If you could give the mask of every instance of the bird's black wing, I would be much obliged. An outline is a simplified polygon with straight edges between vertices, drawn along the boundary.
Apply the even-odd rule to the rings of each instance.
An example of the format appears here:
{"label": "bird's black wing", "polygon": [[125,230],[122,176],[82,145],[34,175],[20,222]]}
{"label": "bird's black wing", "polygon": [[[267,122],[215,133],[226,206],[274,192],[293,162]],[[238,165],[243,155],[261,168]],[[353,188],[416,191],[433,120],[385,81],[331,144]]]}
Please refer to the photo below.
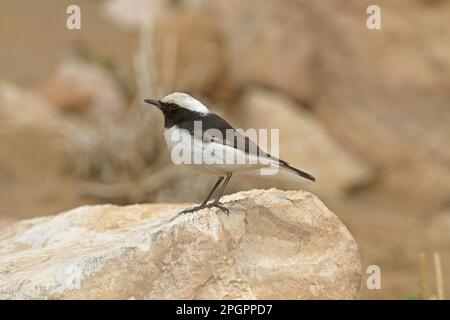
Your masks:
{"label": "bird's black wing", "polygon": [[[224,144],[243,151],[246,153],[266,157],[269,155],[265,152],[254,142],[218,115],[210,112],[206,114],[199,114],[188,121],[184,121],[178,124],[180,128],[188,130],[190,134],[195,136],[195,137],[203,139],[203,141],[207,141]],[[194,121],[200,121],[202,130],[195,130]]]}
{"label": "bird's black wing", "polygon": [[[286,169],[314,182],[316,180],[313,176],[306,172],[289,165],[287,162],[272,156],[260,149],[258,145],[246,136],[234,128],[226,121],[215,113],[208,113],[206,114],[199,114],[187,120],[178,123],[179,128],[188,130],[190,134],[204,141],[207,141],[224,144],[243,151],[248,154],[257,155],[263,157],[270,158],[278,162],[282,169]],[[200,121],[202,125],[201,130],[195,131],[195,121]],[[215,133],[211,128],[217,130]]]}

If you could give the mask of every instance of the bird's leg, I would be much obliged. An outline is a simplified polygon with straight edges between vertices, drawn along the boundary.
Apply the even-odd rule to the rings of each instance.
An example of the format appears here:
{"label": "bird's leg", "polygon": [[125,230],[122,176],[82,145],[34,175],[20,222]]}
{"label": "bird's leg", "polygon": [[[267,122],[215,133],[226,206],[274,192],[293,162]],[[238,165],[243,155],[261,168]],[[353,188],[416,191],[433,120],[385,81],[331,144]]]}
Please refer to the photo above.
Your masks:
{"label": "bird's leg", "polygon": [[187,213],[194,212],[207,207],[207,203],[213,194],[224,178],[223,176],[220,176],[217,181],[216,183],[205,199],[199,206],[188,209],[186,209],[180,212],[179,214],[183,214]]}
{"label": "bird's leg", "polygon": [[219,194],[217,198],[211,203],[206,206],[209,207],[216,207],[220,209],[226,213],[228,216],[229,214],[229,210],[219,201],[223,194],[227,185],[230,180],[232,176],[232,174],[230,173],[228,173],[226,178],[223,184]]}
{"label": "bird's leg", "polygon": [[214,192],[220,184],[224,178],[223,176],[220,176],[217,181],[216,183],[208,195],[204,200],[201,205],[201,206],[205,206],[213,194]]}
{"label": "bird's leg", "polygon": [[230,173],[228,173],[226,178],[223,184],[219,194],[215,201],[215,202],[219,202],[219,201],[223,194],[227,185],[230,180],[232,176],[232,174]]}

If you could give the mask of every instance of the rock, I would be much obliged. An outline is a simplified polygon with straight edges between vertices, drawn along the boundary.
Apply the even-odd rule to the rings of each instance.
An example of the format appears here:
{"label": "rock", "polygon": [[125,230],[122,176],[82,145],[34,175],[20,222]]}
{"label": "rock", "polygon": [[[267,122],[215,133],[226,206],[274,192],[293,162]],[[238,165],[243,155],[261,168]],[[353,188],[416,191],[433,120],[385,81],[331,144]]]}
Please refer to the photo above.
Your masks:
{"label": "rock", "polygon": [[307,8],[314,5],[302,6],[301,2],[310,2],[306,1],[265,1],[261,3],[257,1],[237,1],[212,0],[214,1],[203,1],[203,10],[216,20],[223,32],[227,46],[227,54],[230,80],[240,87],[258,84],[280,89],[297,97],[303,98],[311,93],[314,83],[311,78],[312,69],[310,64],[316,52],[315,39],[314,35],[318,33],[317,29],[307,26],[313,18]]}
{"label": "rock", "polygon": [[424,235],[423,241],[426,245],[425,249],[431,251],[440,251],[450,258],[450,211],[446,211],[440,213],[433,216],[427,224]]}
{"label": "rock", "polygon": [[64,111],[68,111],[85,115],[89,118],[99,121],[107,119],[116,120],[124,116],[127,101],[124,92],[117,82],[105,68],[95,63],[85,62],[80,59],[71,58],[62,62],[58,67],[52,76],[36,89],[37,93],[52,104]]}
{"label": "rock", "polygon": [[227,196],[223,200],[231,210],[229,217],[215,209],[206,209],[190,215],[175,215],[184,205],[167,204],[137,205],[122,207],[110,205],[85,206],[50,217],[28,220],[17,223],[0,232],[0,299],[240,299],[353,299],[357,297],[361,279],[360,260],[358,248],[351,234],[338,218],[331,212],[312,194],[301,191],[286,192],[272,189],[242,192]]}
{"label": "rock", "polygon": [[[371,169],[364,161],[353,155],[335,141],[321,122],[310,112],[299,106],[287,96],[279,92],[253,88],[245,92],[237,110],[235,117],[244,130],[249,128],[262,129],[279,129],[279,156],[294,166],[302,169],[314,175],[319,180],[315,183],[309,183],[295,175],[282,172],[274,176],[265,176],[258,179],[259,185],[268,186],[275,183],[277,187],[288,189],[303,187],[323,195],[341,195],[351,188],[365,184],[369,181],[373,174]],[[252,178],[249,182],[254,183]]]}
{"label": "rock", "polygon": [[67,144],[65,136],[69,132],[67,121],[55,107],[28,90],[22,89],[7,83],[0,83],[0,217],[12,217],[17,220],[59,212],[86,202],[86,200],[79,199],[76,179],[68,173],[66,152]]}
{"label": "rock", "polygon": [[217,88],[217,84],[225,74],[225,59],[223,38],[216,21],[204,13],[177,11],[171,14],[169,19],[159,19],[155,25],[153,47],[155,58],[155,65],[157,69],[157,82],[163,91],[162,96],[172,91],[191,92],[208,92]]}
{"label": "rock", "polygon": [[54,109],[53,106],[38,96],[27,90],[19,88],[7,82],[0,82],[0,132],[4,134],[11,134],[24,129],[35,129],[39,134],[50,135],[60,134],[63,126],[60,124],[61,118],[57,110]]}

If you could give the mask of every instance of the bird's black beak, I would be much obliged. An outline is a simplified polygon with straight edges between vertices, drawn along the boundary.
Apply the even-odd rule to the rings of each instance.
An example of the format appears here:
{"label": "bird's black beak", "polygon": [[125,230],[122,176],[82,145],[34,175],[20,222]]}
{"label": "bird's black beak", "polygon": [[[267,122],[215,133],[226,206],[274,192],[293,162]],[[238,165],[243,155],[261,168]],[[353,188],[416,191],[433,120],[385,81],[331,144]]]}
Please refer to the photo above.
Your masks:
{"label": "bird's black beak", "polygon": [[145,99],[144,102],[154,105],[161,109],[162,105],[162,104],[159,100],[153,99]]}

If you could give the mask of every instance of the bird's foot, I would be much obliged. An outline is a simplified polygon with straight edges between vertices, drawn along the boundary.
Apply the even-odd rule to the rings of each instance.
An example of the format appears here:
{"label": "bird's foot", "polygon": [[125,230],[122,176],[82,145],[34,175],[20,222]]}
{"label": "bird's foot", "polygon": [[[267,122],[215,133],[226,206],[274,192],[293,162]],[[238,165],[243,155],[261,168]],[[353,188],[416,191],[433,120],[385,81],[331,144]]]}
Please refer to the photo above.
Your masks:
{"label": "bird's foot", "polygon": [[218,201],[215,201],[211,203],[206,206],[206,207],[210,208],[215,207],[220,209],[226,213],[228,216],[229,214],[229,209],[225,207],[222,203]]}
{"label": "bird's foot", "polygon": [[182,215],[188,213],[192,213],[198,211],[202,209],[215,207],[220,209],[226,213],[228,215],[229,215],[229,211],[221,202],[217,201],[214,201],[208,204],[204,204],[191,208],[186,209],[180,212],[179,215]]}
{"label": "bird's foot", "polygon": [[198,211],[202,209],[207,208],[207,206],[205,205],[201,205],[191,208],[186,209],[180,212],[179,211],[179,215],[182,215],[188,213],[192,213]]}

